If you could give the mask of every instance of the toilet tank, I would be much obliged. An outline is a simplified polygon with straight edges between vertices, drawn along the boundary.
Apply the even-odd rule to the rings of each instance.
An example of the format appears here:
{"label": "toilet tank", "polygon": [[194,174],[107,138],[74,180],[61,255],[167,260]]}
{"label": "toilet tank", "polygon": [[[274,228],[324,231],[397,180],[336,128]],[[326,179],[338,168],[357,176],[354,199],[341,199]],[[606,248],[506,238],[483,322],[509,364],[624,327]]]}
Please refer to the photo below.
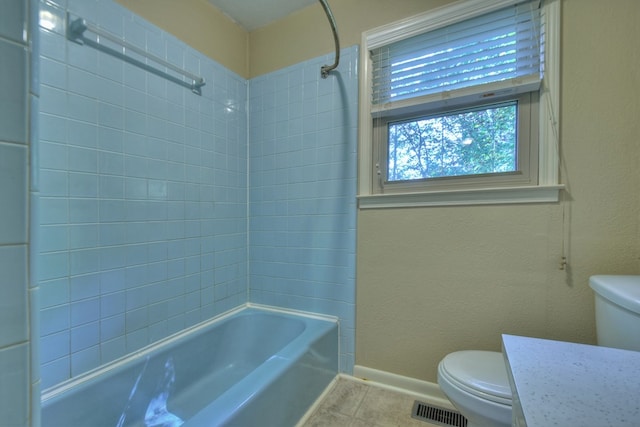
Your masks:
{"label": "toilet tank", "polygon": [[640,275],[598,275],[590,277],[590,286],[595,292],[595,304],[597,339],[598,345],[631,350],[640,351]]}

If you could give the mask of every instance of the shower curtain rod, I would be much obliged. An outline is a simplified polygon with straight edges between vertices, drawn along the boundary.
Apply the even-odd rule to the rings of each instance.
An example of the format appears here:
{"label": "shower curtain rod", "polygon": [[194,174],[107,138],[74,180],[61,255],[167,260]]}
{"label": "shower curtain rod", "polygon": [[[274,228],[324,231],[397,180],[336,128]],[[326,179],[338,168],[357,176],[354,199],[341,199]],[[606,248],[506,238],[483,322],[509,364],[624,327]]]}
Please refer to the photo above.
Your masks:
{"label": "shower curtain rod", "polygon": [[67,35],[68,39],[81,44],[89,44],[96,48],[107,49],[98,42],[87,39],[84,35],[84,31],[89,31],[99,36],[153,61],[158,64],[186,77],[192,81],[191,85],[185,82],[160,70],[151,67],[144,63],[132,58],[127,57],[122,53],[109,48],[110,53],[114,54],[122,59],[139,66],[157,75],[163,76],[179,84],[182,84],[190,88],[196,94],[201,95],[201,87],[206,84],[204,78],[192,74],[143,49],[125,41],[121,38],[117,36],[88,23],[84,18],[78,18],[73,21],[67,13],[67,23],[68,21]]}
{"label": "shower curtain rod", "polygon": [[332,29],[334,39],[335,47],[335,59],[333,65],[323,65],[321,68],[321,74],[322,78],[327,78],[330,71],[334,70],[338,66],[340,58],[340,46],[339,39],[337,31],[336,23],[330,8],[326,0],[319,0],[326,14]]}

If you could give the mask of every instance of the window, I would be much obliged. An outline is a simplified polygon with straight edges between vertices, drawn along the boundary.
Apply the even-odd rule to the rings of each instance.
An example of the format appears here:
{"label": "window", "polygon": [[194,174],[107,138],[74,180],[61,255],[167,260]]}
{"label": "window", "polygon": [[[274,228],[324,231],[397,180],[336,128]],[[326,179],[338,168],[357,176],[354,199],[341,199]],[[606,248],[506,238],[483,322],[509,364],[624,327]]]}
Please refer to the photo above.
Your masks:
{"label": "window", "polygon": [[553,105],[556,101],[557,69],[547,67],[547,57],[557,57],[557,9],[531,0],[466,0],[429,12],[420,16],[365,33],[362,42],[364,76],[361,88],[360,207],[557,201],[560,187],[557,182],[558,159]]}
{"label": "window", "polygon": [[450,177],[490,174],[507,174],[519,171],[518,156],[519,139],[516,133],[518,105],[518,101],[510,101],[493,105],[485,105],[475,108],[429,116],[383,122],[383,147],[387,150],[382,157],[386,159],[386,167],[385,180],[391,183]]}
{"label": "window", "polygon": [[454,189],[464,186],[468,188],[481,188],[491,185],[497,186],[528,185],[537,177],[537,169],[529,167],[531,162],[536,162],[537,157],[534,152],[537,147],[536,135],[531,135],[531,123],[536,121],[537,114],[531,114],[531,98],[537,94],[526,93],[500,102],[486,103],[423,115],[395,116],[390,115],[373,120],[374,130],[374,156],[376,163],[373,179],[378,181],[379,191],[403,192]]}

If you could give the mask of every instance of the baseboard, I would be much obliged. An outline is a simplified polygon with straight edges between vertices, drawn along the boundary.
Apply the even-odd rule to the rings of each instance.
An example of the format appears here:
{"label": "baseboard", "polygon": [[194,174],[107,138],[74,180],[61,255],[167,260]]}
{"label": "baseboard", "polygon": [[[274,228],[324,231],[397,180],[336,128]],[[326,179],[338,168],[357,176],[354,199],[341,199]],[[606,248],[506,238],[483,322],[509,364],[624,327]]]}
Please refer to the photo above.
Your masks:
{"label": "baseboard", "polygon": [[354,366],[353,376],[368,382],[376,383],[378,386],[406,393],[412,394],[428,403],[447,409],[455,410],[454,406],[442,392],[437,384],[426,381],[400,375],[358,365]]}

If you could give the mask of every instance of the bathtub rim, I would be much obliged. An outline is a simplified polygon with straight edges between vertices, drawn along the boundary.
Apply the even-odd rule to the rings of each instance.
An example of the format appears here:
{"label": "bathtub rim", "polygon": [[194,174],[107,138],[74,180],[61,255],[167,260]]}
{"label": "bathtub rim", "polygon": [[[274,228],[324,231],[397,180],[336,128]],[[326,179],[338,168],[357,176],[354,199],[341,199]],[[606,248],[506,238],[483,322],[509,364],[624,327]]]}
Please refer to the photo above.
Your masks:
{"label": "bathtub rim", "polygon": [[[40,397],[41,405],[72,389],[92,380],[109,371],[122,367],[135,359],[140,358],[152,353],[163,346],[172,344],[189,334],[199,332],[215,323],[225,320],[251,308],[259,311],[276,313],[293,316],[297,316],[330,322],[337,324],[338,330],[338,337],[340,337],[340,319],[336,316],[260,304],[250,303],[245,303],[184,329],[143,347],[135,351],[84,373],[43,390]],[[340,340],[338,340],[338,354],[340,354]]]}

